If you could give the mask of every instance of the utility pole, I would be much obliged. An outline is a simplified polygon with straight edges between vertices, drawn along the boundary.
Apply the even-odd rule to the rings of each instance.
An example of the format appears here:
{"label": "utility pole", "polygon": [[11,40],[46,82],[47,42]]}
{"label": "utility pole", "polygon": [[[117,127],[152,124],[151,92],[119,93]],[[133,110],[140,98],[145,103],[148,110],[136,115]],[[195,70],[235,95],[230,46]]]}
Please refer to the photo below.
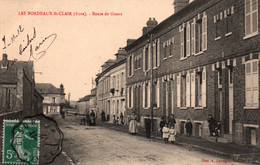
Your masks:
{"label": "utility pole", "polygon": [[[154,129],[153,114],[153,85],[154,87],[153,82],[153,46],[152,48],[153,44],[153,34],[150,34],[150,44],[149,42],[150,46],[150,57],[151,61],[150,59],[151,73],[151,80],[150,95],[150,101],[151,117],[151,131],[152,133]],[[149,52],[149,47],[148,50]]]}

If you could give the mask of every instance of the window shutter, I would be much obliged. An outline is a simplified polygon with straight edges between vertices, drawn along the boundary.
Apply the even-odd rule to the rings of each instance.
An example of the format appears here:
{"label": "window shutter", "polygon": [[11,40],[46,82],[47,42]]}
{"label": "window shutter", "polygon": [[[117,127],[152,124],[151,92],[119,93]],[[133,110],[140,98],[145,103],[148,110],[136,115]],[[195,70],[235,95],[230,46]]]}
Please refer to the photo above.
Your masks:
{"label": "window shutter", "polygon": [[134,73],[134,57],[132,53],[132,63],[131,63],[132,65],[131,70],[132,68],[131,77]]}
{"label": "window shutter", "polygon": [[259,105],[259,75],[258,70],[259,72],[258,65],[258,61],[256,60],[255,59],[252,63],[252,97],[253,105],[254,107],[258,107]]}
{"label": "window shutter", "polygon": [[145,73],[145,46],[143,49],[143,70]]}
{"label": "window shutter", "polygon": [[204,15],[202,21],[202,49],[203,51],[207,50],[207,15]]}
{"label": "window shutter", "polygon": [[184,58],[184,32],[183,27],[180,32],[181,38],[181,50],[180,55],[181,53],[181,59]]}
{"label": "window shutter", "polygon": [[156,59],[157,61],[156,56],[156,45],[157,44],[153,43],[153,68],[156,68]]}
{"label": "window shutter", "polygon": [[189,107],[190,107],[190,73],[187,73],[186,80],[186,106]]}
{"label": "window shutter", "polygon": [[193,73],[195,72],[191,73],[191,107],[195,107],[195,73]]}
{"label": "window shutter", "polygon": [[130,105],[129,102],[130,102],[129,97],[129,87],[127,87],[127,107],[130,108],[129,105]]}
{"label": "window shutter", "polygon": [[134,89],[132,85],[131,89],[130,93],[131,91],[131,108],[133,108],[133,96],[134,94],[133,89]]}
{"label": "window shutter", "polygon": [[186,48],[187,56],[190,56],[190,24],[188,23],[187,27],[186,38],[186,42],[187,40],[186,44]]}
{"label": "window shutter", "polygon": [[157,58],[158,65],[159,67],[160,63],[160,39],[158,39],[157,44],[157,57],[158,59]]}
{"label": "window shutter", "polygon": [[148,71],[151,67],[151,44],[149,44],[148,51]]}
{"label": "window shutter", "polygon": [[251,23],[250,18],[251,20],[251,7],[250,3],[251,5],[250,1],[252,0],[245,0],[245,35],[247,35],[251,33]]}
{"label": "window shutter", "polygon": [[191,46],[192,44],[191,48],[191,52],[194,56],[195,52],[195,19],[194,19],[191,25]]}
{"label": "window shutter", "polygon": [[251,3],[252,3],[251,7],[252,13],[251,12],[252,17],[251,15],[252,20],[251,21],[252,25],[252,29],[251,33],[257,32],[258,30],[258,0],[252,0]]}
{"label": "window shutter", "polygon": [[[129,63],[130,65],[129,61],[130,57],[128,57],[127,60],[127,75],[130,76],[130,73],[129,68],[130,70]],[[112,83],[111,86],[112,88]],[[112,82],[112,81],[111,80],[111,82]]]}
{"label": "window shutter", "polygon": [[250,61],[249,63],[248,61],[245,65],[245,88],[246,92],[245,90],[246,97],[245,95],[246,101],[246,106],[252,106],[252,73],[251,69],[252,69]]}
{"label": "window shutter", "polygon": [[202,77],[202,107],[206,107],[206,67],[203,68]]}
{"label": "window shutter", "polygon": [[149,81],[148,85],[148,89],[147,92],[148,90],[147,96],[148,94],[147,98],[148,96],[147,100],[147,104],[148,106],[146,107],[150,107],[150,96],[151,92],[150,94],[151,85],[150,87],[151,83]]}
{"label": "window shutter", "polygon": [[157,90],[156,94],[158,95],[156,96],[157,102],[157,107],[160,107],[160,79],[158,79],[157,84],[156,88],[157,87],[156,91]]}
{"label": "window shutter", "polygon": [[143,101],[142,99],[143,104],[143,108],[145,108],[145,83],[142,84],[143,94]]}
{"label": "window shutter", "polygon": [[180,95],[181,97],[180,93],[181,91],[180,86],[181,88],[180,83],[180,77],[178,74],[177,79],[177,107],[180,107],[180,100],[181,102]]}

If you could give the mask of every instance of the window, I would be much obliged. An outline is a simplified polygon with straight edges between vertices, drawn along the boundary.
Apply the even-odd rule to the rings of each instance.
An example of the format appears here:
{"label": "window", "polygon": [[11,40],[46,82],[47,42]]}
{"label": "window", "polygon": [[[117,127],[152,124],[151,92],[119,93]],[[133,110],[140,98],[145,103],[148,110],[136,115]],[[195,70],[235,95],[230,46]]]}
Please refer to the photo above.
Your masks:
{"label": "window", "polygon": [[195,34],[196,46],[196,53],[198,53],[202,51],[202,19],[200,19],[196,21],[196,29],[195,33],[196,35]]}
{"label": "window", "polygon": [[170,48],[170,52],[168,53],[170,53],[169,57],[173,56],[173,48],[174,38],[172,38],[171,37],[170,42],[169,48],[170,46],[169,50]]}
{"label": "window", "polygon": [[221,38],[220,33],[221,35],[221,30],[220,26],[221,28],[220,21],[219,14],[218,14],[214,16],[215,30],[216,28],[215,33],[215,40],[217,40]]}
{"label": "window", "polygon": [[52,97],[52,103],[55,103],[55,97]]}
{"label": "window", "polygon": [[141,69],[141,53],[139,56],[138,65],[138,69]]}
{"label": "window", "polygon": [[185,39],[186,45],[186,55],[184,53],[185,58],[187,56],[190,56],[190,25],[188,22],[186,33],[186,41]]}
{"label": "window", "polygon": [[222,88],[222,70],[221,68],[218,72],[218,88]]}
{"label": "window", "polygon": [[150,68],[150,44],[148,47],[148,45],[144,47],[143,52],[143,57],[144,55],[143,62],[143,69],[144,71],[148,71]]}
{"label": "window", "polygon": [[181,77],[181,107],[186,107],[186,96],[187,92],[186,89],[187,91],[187,87],[186,84],[187,86],[186,82],[187,84],[186,79],[186,75],[182,76]]}
{"label": "window", "polygon": [[131,108],[129,109],[133,108],[133,87],[131,86],[129,87],[128,88],[127,94],[128,98],[127,96],[128,104],[128,108]]}
{"label": "window", "polygon": [[187,57],[187,53],[186,55],[187,52],[186,51],[186,36],[187,38],[186,33],[186,27],[183,27],[180,32],[181,32],[181,59],[183,59]]}
{"label": "window", "polygon": [[259,72],[258,63],[258,59],[254,59],[256,60],[251,60],[246,62],[245,65],[245,95],[246,100],[245,103],[246,107],[259,107]]}
{"label": "window", "polygon": [[258,34],[258,0],[245,0],[245,36]]}
{"label": "window", "polygon": [[150,83],[144,83],[143,86],[143,108],[147,108],[150,107]]}
{"label": "window", "polygon": [[116,89],[119,90],[120,85],[119,81],[120,83],[119,78],[119,74],[116,76],[117,80],[116,85]]}
{"label": "window", "polygon": [[166,59],[167,57],[167,53],[168,41],[165,41],[163,44],[163,59]]}
{"label": "window", "polygon": [[155,104],[157,108],[158,107],[160,106],[160,85],[159,78],[155,84],[154,82],[154,99],[155,97],[154,102],[154,106]]}
{"label": "window", "polygon": [[157,40],[155,40],[153,46],[153,67],[155,68],[159,67],[160,63],[159,59],[160,61],[160,51],[159,53],[160,44],[159,39]]}
{"label": "window", "polygon": [[191,73],[191,107],[206,107],[206,67],[204,67],[202,73],[201,71],[196,73],[196,72]]}
{"label": "window", "polygon": [[229,70],[229,84],[233,84],[233,67],[230,67]]}
{"label": "window", "polygon": [[132,54],[131,54],[128,59],[128,75],[129,77],[133,75],[134,63],[134,59]]}
{"label": "window", "polygon": [[138,56],[136,56],[134,57],[135,61],[134,69],[137,70],[138,68]]}
{"label": "window", "polygon": [[207,16],[204,11],[203,16],[201,19],[201,14],[198,15],[198,19],[195,24],[195,52],[198,53],[202,52],[203,51],[207,50]]}
{"label": "window", "polygon": [[191,24],[191,54],[194,55],[195,53],[195,18],[194,18],[192,23]]}
{"label": "window", "polygon": [[231,16],[234,12],[234,6],[231,6],[233,7],[226,9],[228,10],[224,10],[225,25],[225,30],[226,36],[233,33],[231,31],[232,21],[231,17],[232,18]]}
{"label": "window", "polygon": [[195,94],[196,98],[195,96],[196,100],[196,107],[202,107],[202,72],[198,72],[196,75],[196,83],[195,81],[196,87],[196,96]]}

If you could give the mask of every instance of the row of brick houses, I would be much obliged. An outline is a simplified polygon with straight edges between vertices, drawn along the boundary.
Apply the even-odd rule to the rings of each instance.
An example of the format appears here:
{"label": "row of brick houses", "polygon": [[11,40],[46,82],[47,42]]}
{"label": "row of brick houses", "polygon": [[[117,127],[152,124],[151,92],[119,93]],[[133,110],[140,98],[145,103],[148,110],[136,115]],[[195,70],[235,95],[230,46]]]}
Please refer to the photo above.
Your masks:
{"label": "row of brick houses", "polygon": [[[137,40],[128,40],[126,48],[120,50],[127,58],[122,60],[108,60],[102,67],[102,72],[98,74],[96,79],[97,89],[97,109],[99,113],[103,110],[108,114],[118,116],[118,108],[117,101],[113,102],[119,94],[122,87],[126,89],[119,100],[126,100],[125,107],[121,107],[125,117],[129,119],[132,113],[136,114],[141,126],[144,127],[144,119],[152,116],[154,129],[155,132],[163,115],[168,122],[170,114],[176,115],[176,128],[179,133],[186,133],[184,125],[187,119],[191,119],[193,126],[193,136],[207,138],[209,134],[208,123],[208,115],[212,114],[216,120],[221,121],[221,138],[226,142],[231,141],[242,144],[260,145],[259,81],[260,38],[259,33],[259,0],[195,0],[189,3],[189,1],[174,0],[174,14],[158,24],[154,17],[147,21],[147,26],[142,29],[143,33]],[[125,66],[125,71],[122,67],[120,71],[125,75],[123,83],[117,87],[116,82],[118,82],[117,76],[112,76],[120,66]]]}
{"label": "row of brick houses", "polygon": [[[144,119],[147,115],[151,115],[151,109],[153,109],[154,125],[158,127],[161,116],[168,118],[173,113],[178,121],[176,127],[179,133],[185,133],[184,124],[189,117],[194,125],[193,135],[198,136],[205,137],[209,136],[208,123],[208,115],[212,114],[217,120],[221,121],[222,127],[222,136],[235,142],[245,144],[260,145],[260,131],[259,126],[260,122],[259,99],[259,71],[260,47],[259,43],[260,39],[259,34],[259,4],[258,0],[206,0],[208,1],[195,0],[177,11],[172,15],[149,31],[149,27],[143,28],[143,35],[131,44],[125,47],[127,54],[126,71],[127,75],[126,79],[127,87],[127,103],[126,114],[130,116],[133,112],[138,115],[141,125],[144,125]],[[156,25],[155,19],[150,19],[146,25]],[[175,5],[178,5],[178,1],[175,1]]]}

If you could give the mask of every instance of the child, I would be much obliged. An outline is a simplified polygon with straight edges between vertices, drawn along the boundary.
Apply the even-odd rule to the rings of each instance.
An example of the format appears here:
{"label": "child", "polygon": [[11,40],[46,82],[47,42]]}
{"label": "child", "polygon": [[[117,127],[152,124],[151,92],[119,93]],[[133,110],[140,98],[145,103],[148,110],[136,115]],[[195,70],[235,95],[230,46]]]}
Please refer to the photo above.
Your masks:
{"label": "child", "polygon": [[187,121],[185,125],[187,136],[188,137],[190,137],[192,134],[192,128],[193,126],[190,120],[191,119],[187,119]]}
{"label": "child", "polygon": [[176,130],[175,132],[175,130],[173,125],[172,125],[169,130],[169,143],[170,141],[173,145],[175,141]]}
{"label": "child", "polygon": [[215,133],[217,137],[219,137],[221,133],[221,122],[219,120],[217,123],[216,132],[217,133]]}
{"label": "child", "polygon": [[169,133],[168,123],[167,125],[166,123],[162,129],[163,136],[165,143],[168,143]]}

